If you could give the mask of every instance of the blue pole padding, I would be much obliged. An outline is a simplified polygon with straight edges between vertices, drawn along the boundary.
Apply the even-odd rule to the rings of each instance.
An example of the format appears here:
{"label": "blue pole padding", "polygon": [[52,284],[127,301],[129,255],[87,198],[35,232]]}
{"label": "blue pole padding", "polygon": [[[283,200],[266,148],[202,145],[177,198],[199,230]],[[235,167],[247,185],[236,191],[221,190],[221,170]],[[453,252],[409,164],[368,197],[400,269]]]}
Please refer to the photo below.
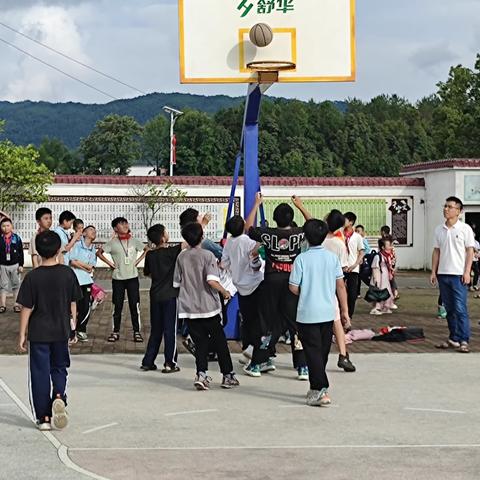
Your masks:
{"label": "blue pole padding", "polygon": [[[236,156],[234,172],[231,190],[226,218],[227,222],[231,217],[234,203],[234,199],[239,176],[242,157],[242,153],[240,151]],[[225,228],[224,230],[223,239],[227,239],[227,233]]]}

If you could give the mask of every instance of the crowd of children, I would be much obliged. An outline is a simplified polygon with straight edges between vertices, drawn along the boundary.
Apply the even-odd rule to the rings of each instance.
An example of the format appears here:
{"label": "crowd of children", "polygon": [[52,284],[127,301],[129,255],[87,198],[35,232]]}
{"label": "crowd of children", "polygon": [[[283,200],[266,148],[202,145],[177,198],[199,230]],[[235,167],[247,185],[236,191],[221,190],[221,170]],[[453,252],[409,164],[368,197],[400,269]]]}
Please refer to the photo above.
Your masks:
{"label": "crowd of children", "polygon": [[[91,313],[94,270],[99,258],[112,270],[112,330],[107,340],[113,343],[120,339],[122,312],[127,293],[134,342],[142,342],[138,264],[144,259],[144,275],[151,277],[150,300],[150,336],[140,368],[145,371],[157,370],[156,359],[163,340],[164,346],[163,373],[178,373],[176,338],[179,321],[184,324],[196,362],[195,389],[208,390],[213,382],[207,371],[212,352],[216,356],[223,376],[221,387],[229,389],[239,385],[234,369],[223,327],[226,321],[226,304],[237,291],[242,322],[243,372],[250,377],[261,377],[263,373],[274,371],[275,348],[280,337],[287,331],[291,341],[292,361],[298,379],[311,382],[306,404],[323,407],[330,403],[326,367],[333,334],[339,350],[338,367],[348,372],[356,371],[346,348],[345,334],[350,328],[359,291],[359,269],[370,250],[363,226],[355,227],[356,215],[332,210],[323,221],[312,217],[299,197],[292,197],[292,202],[306,220],[302,228],[294,222],[295,210],[286,202],[277,206],[273,215],[275,226],[254,227],[257,212],[264,199],[258,193],[254,207],[247,217],[233,216],[225,226],[230,237],[220,245],[204,237],[204,228],[211,219],[208,214],[202,216],[193,208],[186,209],[179,218],[183,243],[171,247],[166,227],[154,224],[147,232],[148,246],[133,236],[127,219],[119,216],[112,221],[113,236],[96,250],[96,226],[86,225],[70,211],[60,213],[58,226],[52,231],[52,211],[45,207],[36,211],[37,230],[30,243],[33,271],[28,274],[20,288],[20,274],[24,264],[22,240],[13,231],[12,221],[6,217],[1,221],[0,256],[0,313],[5,311],[5,291],[13,290],[16,311],[21,312],[19,349],[25,350],[28,331],[33,408],[40,429],[50,429],[52,422],[58,429],[66,425],[66,380],[69,363],[69,344],[88,340],[87,327]],[[373,309],[386,314],[393,308],[395,257],[392,240],[386,233],[379,242],[379,253],[372,262],[372,281],[380,287],[388,284],[392,299]]]}

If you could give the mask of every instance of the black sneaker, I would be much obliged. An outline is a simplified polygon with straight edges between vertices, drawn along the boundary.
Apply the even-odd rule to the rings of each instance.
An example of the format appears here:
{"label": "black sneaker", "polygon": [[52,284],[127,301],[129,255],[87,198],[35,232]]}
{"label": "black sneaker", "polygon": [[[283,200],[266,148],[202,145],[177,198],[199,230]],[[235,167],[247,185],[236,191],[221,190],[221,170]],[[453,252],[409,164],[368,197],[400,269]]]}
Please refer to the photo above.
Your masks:
{"label": "black sneaker", "polygon": [[152,365],[141,365],[140,368],[141,370],[146,371],[153,371],[157,370],[158,367],[154,364]]}
{"label": "black sneaker", "polygon": [[355,366],[352,363],[349,358],[348,354],[345,356],[340,354],[339,357],[338,361],[337,366],[342,369],[346,372],[355,372],[356,370]]}

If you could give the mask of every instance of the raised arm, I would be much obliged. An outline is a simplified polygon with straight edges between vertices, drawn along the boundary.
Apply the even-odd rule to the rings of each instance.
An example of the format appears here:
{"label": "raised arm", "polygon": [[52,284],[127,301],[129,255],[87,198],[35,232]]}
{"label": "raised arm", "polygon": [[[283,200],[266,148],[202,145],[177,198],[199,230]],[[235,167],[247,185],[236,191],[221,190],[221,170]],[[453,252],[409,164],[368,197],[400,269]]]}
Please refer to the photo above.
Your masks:
{"label": "raised arm", "polygon": [[254,206],[249,214],[246,219],[245,224],[245,231],[248,232],[254,225],[257,212],[258,209],[263,202],[263,197],[260,191],[256,194]]}
{"label": "raised arm", "polygon": [[295,207],[301,212],[303,216],[306,221],[312,219],[313,217],[310,212],[306,209],[301,198],[297,196],[293,195],[292,197],[292,201]]}

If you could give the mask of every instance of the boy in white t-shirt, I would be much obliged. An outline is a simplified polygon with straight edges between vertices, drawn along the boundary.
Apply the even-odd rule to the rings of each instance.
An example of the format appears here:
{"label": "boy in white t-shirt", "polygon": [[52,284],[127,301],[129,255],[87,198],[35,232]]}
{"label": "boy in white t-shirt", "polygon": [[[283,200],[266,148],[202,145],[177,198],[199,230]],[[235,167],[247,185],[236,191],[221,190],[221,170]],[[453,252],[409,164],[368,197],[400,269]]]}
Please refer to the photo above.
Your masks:
{"label": "boy in white t-shirt", "polygon": [[363,243],[363,239],[359,234],[355,232],[354,227],[357,217],[353,212],[348,212],[344,214],[346,221],[344,232],[345,244],[347,249],[348,259],[348,264],[346,268],[344,268],[345,280],[347,290],[349,314],[350,319],[352,319],[354,314],[358,291],[360,264],[361,266],[365,253],[365,248]]}
{"label": "boy in white t-shirt", "polygon": [[[348,264],[348,258],[346,246],[341,231],[345,224],[345,217],[340,211],[333,209],[327,216],[325,220],[327,224],[329,231],[326,238],[322,244],[325,249],[335,254],[339,261],[343,270]],[[346,345],[345,334],[344,328],[350,327],[350,324],[344,326],[341,321],[340,316],[340,312],[337,308],[337,315],[335,319],[333,329],[339,351],[339,356],[337,366],[347,372],[354,372],[357,370],[350,360]]]}
{"label": "boy in white t-shirt", "polygon": [[[235,215],[226,222],[226,230],[231,236],[228,240],[223,250],[221,266],[231,273],[233,283],[238,291],[239,308],[242,316],[242,340],[244,355],[248,361],[247,348],[254,343],[253,338],[256,323],[261,322],[258,306],[261,294],[261,286],[265,274],[260,270],[261,264],[257,254],[253,253],[258,244],[244,233],[245,229],[245,222],[241,216]],[[261,371],[273,370],[274,366],[268,361],[269,365],[260,366]]]}

